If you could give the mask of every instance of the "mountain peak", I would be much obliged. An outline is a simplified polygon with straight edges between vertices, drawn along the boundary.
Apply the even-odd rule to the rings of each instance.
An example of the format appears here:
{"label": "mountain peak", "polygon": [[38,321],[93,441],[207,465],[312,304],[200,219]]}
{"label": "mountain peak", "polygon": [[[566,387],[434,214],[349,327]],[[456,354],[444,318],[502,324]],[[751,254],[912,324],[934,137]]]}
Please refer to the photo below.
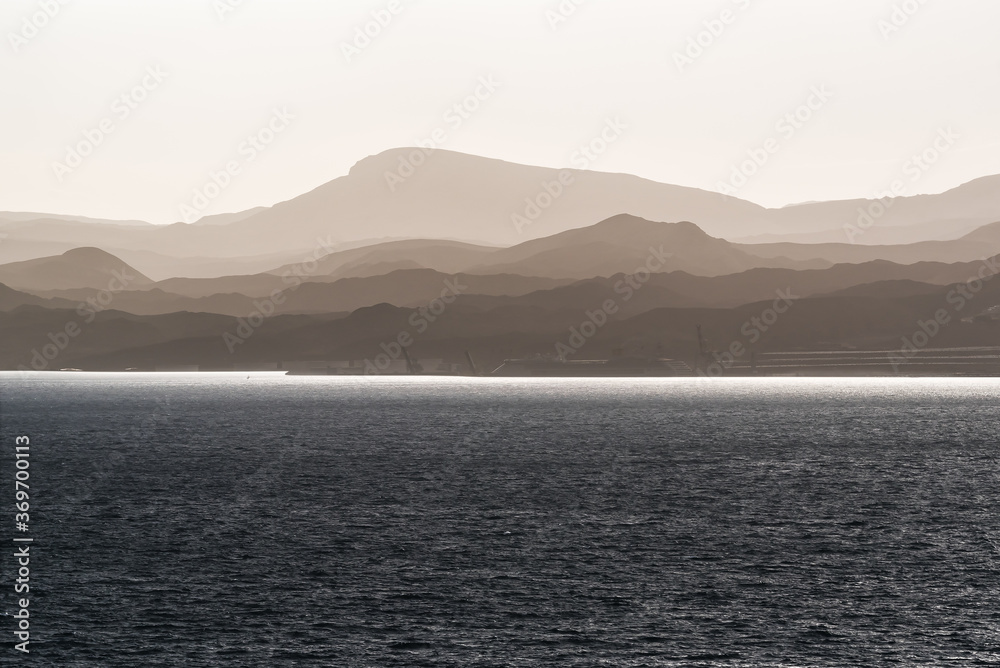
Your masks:
{"label": "mountain peak", "polygon": [[686,220],[672,222],[660,221],[654,221],[638,216],[626,213],[622,213],[610,217],[594,225],[595,228],[601,226],[620,228],[625,227],[636,227],[645,229],[654,228],[666,229],[660,226],[670,226],[673,230],[678,231],[695,232],[699,234],[705,234],[704,230],[694,223]]}
{"label": "mountain peak", "polygon": [[111,281],[116,280],[122,284],[119,289],[136,289],[152,285],[153,281],[114,255],[96,247],[78,247],[58,255],[7,264],[0,266],[0,282],[15,288],[27,288],[40,291],[79,288],[110,289]]}
{"label": "mountain peak", "polygon": [[77,261],[112,261],[124,264],[119,258],[108,252],[96,247],[79,247],[68,250],[60,256]]}

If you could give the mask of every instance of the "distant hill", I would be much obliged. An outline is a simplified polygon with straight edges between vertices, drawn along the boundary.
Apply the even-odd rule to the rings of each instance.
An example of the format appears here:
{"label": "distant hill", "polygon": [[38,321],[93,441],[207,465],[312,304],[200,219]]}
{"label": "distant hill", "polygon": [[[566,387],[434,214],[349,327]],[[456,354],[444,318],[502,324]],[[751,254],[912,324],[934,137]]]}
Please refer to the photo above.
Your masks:
{"label": "distant hill", "polygon": [[[771,229],[765,232],[762,228],[727,238],[745,237],[763,234],[796,235],[791,241],[806,243],[851,241],[844,230],[845,226],[857,226],[864,213],[875,214],[863,222],[869,226],[852,240],[857,244],[904,245],[918,242],[953,239],[975,228],[1000,220],[1000,174],[976,179],[940,194],[890,198],[877,202],[872,199],[841,200],[828,202],[811,202],[767,210],[767,216]],[[815,233],[826,235],[826,239],[816,238]]]}
{"label": "distant hill", "polygon": [[[315,281],[351,276],[369,276],[415,265],[446,273],[511,274],[540,277],[581,279],[633,271],[650,259],[663,271],[684,270],[703,275],[719,275],[763,266],[774,267],[814,268],[829,266],[824,260],[791,261],[778,258],[760,258],[723,240],[710,237],[692,223],[669,223],[649,221],[632,215],[622,214],[589,226],[522,243],[508,248],[500,248],[454,242],[423,240],[398,241],[334,253],[323,258],[308,279]],[[296,265],[286,265],[269,273],[282,274],[294,269]]]}
{"label": "distant hill", "polygon": [[268,207],[261,206],[235,213],[209,215],[201,218],[194,222],[195,225],[228,225],[250,217],[266,210]]}
{"label": "distant hill", "polygon": [[588,227],[571,230],[492,253],[469,271],[497,273],[514,273],[538,276],[585,278],[635,272],[640,267],[658,267],[657,271],[681,270],[704,276],[724,275],[762,266],[806,268],[824,266],[825,262],[798,262],[775,258],[763,259],[742,250],[724,240],[711,237],[690,222],[668,223],[654,222],[624,213]]}
{"label": "distant hill", "polygon": [[981,262],[959,264],[923,263],[903,265],[880,261],[858,265],[844,264],[817,270],[795,270],[776,268],[758,268],[738,273],[714,277],[696,276],[683,271],[655,274],[637,290],[625,290],[626,276],[620,274],[605,278],[595,278],[514,298],[469,294],[459,299],[462,303],[486,310],[507,306],[528,306],[547,309],[573,309],[581,313],[611,298],[619,304],[621,317],[628,317],[659,308],[731,308],[775,298],[778,291],[789,291],[797,297],[834,296],[858,296],[888,298],[942,293],[947,291],[946,286],[966,282],[976,277]]}
{"label": "distant hill", "polygon": [[[778,290],[789,290],[801,297],[825,295],[899,297],[934,292],[942,286],[971,280],[982,267],[982,262],[897,264],[881,260],[859,264],[841,264],[820,269],[792,269],[780,267],[756,267],[738,272],[730,270],[758,260],[737,251],[729,255],[731,244],[705,236],[694,225],[653,223],[627,218],[599,225],[589,231],[563,233],[577,238],[557,243],[553,240],[532,241],[515,248],[492,251],[487,257],[499,257],[496,267],[479,267],[480,271],[511,268],[560,274],[578,271],[584,276],[608,268],[607,275],[583,279],[495,273],[491,274],[446,273],[428,269],[398,269],[387,273],[344,278],[295,274],[262,274],[211,279],[175,279],[135,286],[115,294],[112,308],[134,314],[151,315],[185,311],[247,316],[259,307],[254,303],[280,290],[282,303],[274,305],[275,313],[340,313],[383,303],[401,307],[418,307],[430,303],[452,284],[461,286],[458,302],[482,310],[526,306],[551,310],[574,309],[581,313],[610,298],[621,302],[621,317],[663,307],[734,307],[773,297]],[[625,289],[630,277],[650,257],[648,231],[663,233],[669,247],[692,248],[704,242],[709,250],[682,253],[682,259],[698,271],[717,270],[732,272],[717,276],[700,276],[688,271],[672,270],[672,257],[642,279],[642,289]],[[22,288],[34,296],[80,303],[107,286],[107,278],[99,278],[95,287],[52,289]],[[555,249],[600,249],[592,256],[581,253],[578,265],[565,267],[552,261],[545,243],[552,243]],[[34,270],[49,275],[46,262],[35,261]],[[10,304],[39,304],[44,302],[22,298]],[[120,266],[106,253],[103,257],[112,266]],[[603,238],[611,240],[602,246],[595,241]],[[357,265],[355,271],[371,265]]]}
{"label": "distant hill", "polygon": [[[823,201],[771,209],[719,193],[649,181],[631,175],[535,167],[441,150],[426,156],[415,148],[389,150],[359,161],[348,174],[285,202],[237,213],[208,216],[195,224],[147,225],[109,221],[84,222],[57,216],[14,224],[0,222],[8,239],[0,248],[0,261],[64,251],[65,245],[101,247],[116,252],[154,253],[177,260],[178,270],[171,274],[162,263],[155,268],[158,277],[196,271],[199,277],[231,274],[236,260],[314,251],[320,239],[334,239],[339,246],[402,239],[438,239],[508,247],[591,225],[624,213],[648,220],[673,223],[691,221],[713,238],[761,240],[761,235],[795,235],[795,240],[837,239],[838,229],[857,223],[860,213],[876,206],[871,200]],[[879,258],[905,263],[923,260],[962,261],[971,259],[969,244],[963,240],[937,241],[1000,220],[1000,175],[978,179],[942,194],[895,198],[857,243],[796,245],[768,244],[737,248],[768,259],[783,256],[795,261],[861,262]],[[397,270],[409,258],[380,259]],[[271,268],[296,261],[288,255],[272,263]],[[244,263],[245,271],[262,271],[262,266]],[[407,165],[416,155],[421,164],[411,171]],[[917,239],[930,246],[899,245]],[[183,262],[190,257],[200,258],[197,265]],[[863,250],[876,239],[884,244]]]}
{"label": "distant hill", "polygon": [[[283,282],[279,277],[266,274],[253,277],[233,277],[229,279],[173,279],[157,284],[150,289],[120,292],[114,295],[113,309],[143,315],[165,314],[185,311],[195,313],[214,313],[245,317],[259,308],[256,303],[267,298],[276,290],[281,290],[280,303],[271,303],[275,313],[330,313],[347,312],[381,303],[387,303],[402,307],[426,306],[446,292],[450,303],[452,295],[471,294],[513,297],[566,284],[572,280],[503,275],[450,275],[427,269],[398,270],[384,275],[340,279],[329,282],[313,282],[296,285]],[[44,291],[39,296],[62,298],[75,304],[93,295],[91,289]],[[241,294],[232,288],[237,286],[251,293]],[[222,289],[206,288],[205,283]]]}
{"label": "distant hill", "polygon": [[[447,273],[459,273],[481,262],[499,248],[452,241],[412,239],[386,242],[331,253],[320,259],[315,268],[309,267],[308,278],[322,278],[326,280],[348,277],[369,276],[407,268],[425,268]],[[305,269],[300,262],[281,266],[267,273],[282,275],[292,272],[304,273]]]}
{"label": "distant hill", "polygon": [[952,240],[960,238],[982,226],[982,219],[945,219],[910,225],[896,225],[874,224],[865,229],[862,235],[847,232],[843,226],[826,231],[777,234],[763,234],[731,238],[734,243],[756,244],[765,243],[783,243],[814,244],[850,242],[863,245],[902,245],[931,240]]}
{"label": "distant hill", "polygon": [[486,243],[509,245],[592,224],[624,212],[654,220],[693,220],[716,233],[757,226],[765,210],[756,204],[698,189],[657,183],[629,175],[527,166],[443,150],[435,151],[402,183],[390,183],[388,175],[397,174],[418,149],[403,148],[386,151],[359,161],[348,174],[236,224],[242,237],[233,241],[243,244],[271,235],[280,227],[288,236],[303,242],[331,232],[348,241],[358,235],[449,239],[476,239]]}
{"label": "distant hill", "polygon": [[[277,267],[263,274],[206,279],[174,278],[157,283],[157,287],[167,292],[192,297],[203,297],[220,293],[237,293],[257,297],[289,285],[282,277],[298,277],[311,283],[336,281],[345,278],[372,278],[409,269],[429,269],[443,274],[512,275],[559,280],[587,278],[633,272],[649,260],[660,265],[658,271],[682,270],[704,275],[716,275],[737,272],[756,267],[821,268],[830,265],[824,261],[790,261],[779,258],[759,258],[723,240],[712,238],[690,223],[657,223],[622,214],[595,225],[524,243],[510,248],[499,248],[448,241],[419,240],[395,241],[331,253],[313,264],[296,263]],[[388,292],[382,301],[398,303]],[[652,251],[662,252],[663,258],[654,257]]]}
{"label": "distant hill", "polygon": [[[505,358],[555,353],[556,342],[565,342],[587,317],[574,308],[552,309],[527,305],[509,305],[485,311],[456,303],[420,333],[413,324],[416,311],[382,304],[360,309],[348,316],[280,315],[266,320],[249,337],[229,350],[223,336],[237,332],[237,318],[216,315],[183,313],[155,316],[137,316],[109,310],[98,314],[54,361],[55,366],[94,369],[152,368],[156,366],[197,364],[206,369],[233,368],[234,364],[307,360],[371,359],[385,351],[381,344],[393,341],[404,331],[415,335],[410,354],[421,357],[439,357],[459,363],[468,349],[482,368],[493,368]],[[609,321],[584,342],[576,357],[599,359],[621,354],[670,357],[691,361],[698,352],[694,326],[701,325],[710,349],[725,350],[738,341],[748,352],[828,350],[897,350],[905,337],[912,337],[919,321],[928,319],[945,304],[940,293],[891,298],[861,296],[815,297],[796,300],[777,320],[748,334],[747,325],[772,306],[773,298],[732,308],[658,308],[629,317]],[[32,352],[49,341],[45,333],[56,331],[77,317],[74,311],[23,306],[0,315],[0,368],[13,368],[30,363]],[[1000,332],[1000,322],[954,318],[933,338],[935,347],[962,347],[994,345]],[[1000,299],[1000,284],[989,284],[963,313],[973,317]]]}
{"label": "distant hill", "polygon": [[60,255],[0,265],[0,282],[12,287],[32,291],[39,291],[80,288],[111,289],[116,285],[120,289],[136,289],[152,285],[153,281],[115,256],[97,248],[76,248]]}
{"label": "distant hill", "polygon": [[982,226],[960,237],[962,241],[973,243],[981,243],[991,245],[998,243],[1000,240],[1000,221]]}
{"label": "distant hill", "polygon": [[844,297],[859,296],[882,299],[931,295],[944,295],[949,291],[949,287],[909,280],[886,280],[854,286],[830,293],[824,296],[835,297]]}
{"label": "distant hill", "polygon": [[[75,367],[113,351],[121,352],[130,362],[119,369],[147,364],[149,368],[188,358],[189,348],[179,342],[192,338],[205,340],[207,348],[222,361],[227,352],[222,340],[222,333],[235,322],[232,318],[220,315],[187,313],[158,316],[138,316],[111,310],[99,312],[89,324],[74,310],[48,309],[32,306],[22,306],[10,311],[0,311],[0,367],[7,369],[32,368],[32,361],[44,346],[51,343],[47,333],[60,332],[71,322],[79,326],[79,332],[54,360],[39,359],[36,364],[52,369]],[[151,354],[125,352],[150,347],[156,350]]]}
{"label": "distant hill", "polygon": [[0,311],[9,311],[25,305],[38,306],[44,307],[48,309],[60,309],[75,308],[78,304],[72,300],[57,298],[49,299],[16,290],[0,283]]}
{"label": "distant hill", "polygon": [[930,241],[901,245],[868,245],[845,243],[800,244],[790,243],[737,244],[737,248],[762,257],[775,258],[779,257],[800,260],[822,259],[834,263],[858,263],[876,260],[886,260],[897,263],[908,264],[919,262],[943,262],[948,263],[967,262],[1000,254],[1000,223],[991,223],[979,227],[955,240],[945,241]]}
{"label": "distant hill", "polygon": [[48,213],[16,212],[0,212],[0,225],[7,225],[12,223],[19,224],[29,223],[44,220],[54,220],[90,224],[148,227],[153,224],[139,220],[122,220],[98,219],[82,216],[54,214]]}
{"label": "distant hill", "polygon": [[[507,245],[597,223],[620,213],[667,222],[692,221],[713,237],[732,238],[761,234],[788,234],[837,230],[858,221],[859,210],[869,210],[874,200],[817,202],[770,210],[743,200],[693,188],[656,183],[630,175],[534,167],[441,150],[427,157],[413,175],[390,189],[386,175],[396,173],[416,149],[393,149],[359,161],[348,174],[299,197],[279,204],[236,225],[245,231],[265,234],[281,225],[292,234],[301,233],[288,228],[289,220],[305,232],[303,240],[333,229],[346,239],[351,237],[344,225],[361,225],[367,233],[400,236],[477,239]],[[875,228],[898,230],[900,239],[909,242],[907,228],[913,225],[932,234],[955,221],[968,228],[1000,220],[1000,175],[975,180],[942,194],[894,198],[884,215],[875,217]],[[570,185],[557,189],[561,172]],[[548,195],[545,183],[558,195]]]}

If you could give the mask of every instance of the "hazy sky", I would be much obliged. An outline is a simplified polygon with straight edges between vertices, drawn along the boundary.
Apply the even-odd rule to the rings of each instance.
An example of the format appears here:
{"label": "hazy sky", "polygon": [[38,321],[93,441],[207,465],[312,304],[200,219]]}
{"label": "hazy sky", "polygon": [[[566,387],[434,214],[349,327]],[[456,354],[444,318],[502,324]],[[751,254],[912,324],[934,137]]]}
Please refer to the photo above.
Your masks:
{"label": "hazy sky", "polygon": [[[608,118],[625,125],[620,138],[589,163],[592,170],[633,173],[654,180],[715,190],[724,182],[739,182],[738,196],[770,206],[809,200],[872,196],[906,173],[909,192],[939,192],[979,176],[1000,173],[1000,3],[995,0],[466,0],[4,0],[0,5],[1,160],[0,210],[52,212],[167,222],[180,220],[179,208],[231,161],[239,168],[206,213],[224,213],[288,199],[344,174],[366,155],[426,139],[440,127],[446,136],[441,148],[545,166],[569,166],[580,146],[598,138]],[[759,159],[745,185],[732,171],[751,154]],[[934,164],[916,165],[910,157],[927,151]],[[370,43],[357,37],[376,16],[386,25],[369,24]],[[481,99],[469,99],[470,112],[453,108],[478,90]],[[66,150],[83,143],[78,163]]]}

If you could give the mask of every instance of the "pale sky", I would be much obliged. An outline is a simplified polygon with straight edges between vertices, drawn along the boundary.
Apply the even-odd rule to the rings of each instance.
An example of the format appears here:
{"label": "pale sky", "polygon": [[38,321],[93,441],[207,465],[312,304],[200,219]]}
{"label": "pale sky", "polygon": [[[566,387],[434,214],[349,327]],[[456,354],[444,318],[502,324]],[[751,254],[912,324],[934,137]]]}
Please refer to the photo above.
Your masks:
{"label": "pale sky", "polygon": [[[717,190],[739,163],[771,146],[766,160],[737,192],[739,196],[770,207],[810,200],[868,197],[882,191],[909,168],[909,193],[940,192],[977,177],[1000,173],[1000,2],[993,0],[473,0],[3,0],[0,4],[0,147],[0,210],[49,212],[167,223],[180,220],[179,207],[231,160],[241,167],[206,213],[224,213],[287,200],[339,176],[365,156],[426,139],[439,127],[447,130],[442,148],[534,165],[570,167],[575,152],[615,117],[628,127],[589,167],[598,171],[625,172],[667,183]],[[910,157],[933,148],[940,131],[958,136],[936,162],[914,172]],[[374,16],[387,22],[367,44],[347,56],[344,49]],[[460,124],[444,115],[479,87],[482,99]],[[69,171],[66,147],[90,142],[84,132],[100,142]],[[242,142],[271,125],[274,140],[259,151]],[[778,122],[809,101],[814,105],[795,124]],[[704,48],[682,63],[677,58],[699,36]],[[478,83],[482,76],[498,83],[493,93]]]}

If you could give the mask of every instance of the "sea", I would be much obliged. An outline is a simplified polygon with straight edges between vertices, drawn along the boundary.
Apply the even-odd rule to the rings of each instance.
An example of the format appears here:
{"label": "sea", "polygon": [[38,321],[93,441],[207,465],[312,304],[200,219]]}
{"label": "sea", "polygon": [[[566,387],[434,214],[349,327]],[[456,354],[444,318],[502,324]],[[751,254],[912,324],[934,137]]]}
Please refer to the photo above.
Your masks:
{"label": "sea", "polygon": [[[360,667],[431,666],[994,666],[1000,664],[1000,379],[816,379],[801,378],[555,379],[388,377],[287,377],[278,373],[0,374],[0,666],[313,666]],[[30,545],[30,654],[15,649],[22,594],[15,594],[15,546]],[[30,525],[16,529],[15,476],[20,469],[30,472]],[[30,438],[30,468],[17,469],[14,439]]]}

